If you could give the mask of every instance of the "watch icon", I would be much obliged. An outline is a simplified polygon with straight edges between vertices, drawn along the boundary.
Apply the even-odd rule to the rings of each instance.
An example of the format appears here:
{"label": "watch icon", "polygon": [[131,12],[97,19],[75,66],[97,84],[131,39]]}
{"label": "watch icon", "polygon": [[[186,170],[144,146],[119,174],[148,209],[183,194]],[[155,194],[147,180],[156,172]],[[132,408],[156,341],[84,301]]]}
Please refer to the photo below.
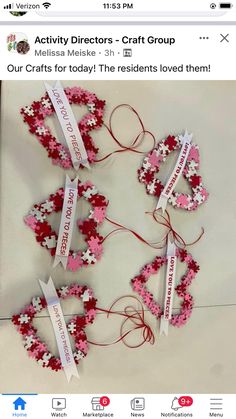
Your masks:
{"label": "watch icon", "polygon": [[62,410],[66,408],[66,399],[64,398],[53,398],[52,401],[52,408],[56,410]]}

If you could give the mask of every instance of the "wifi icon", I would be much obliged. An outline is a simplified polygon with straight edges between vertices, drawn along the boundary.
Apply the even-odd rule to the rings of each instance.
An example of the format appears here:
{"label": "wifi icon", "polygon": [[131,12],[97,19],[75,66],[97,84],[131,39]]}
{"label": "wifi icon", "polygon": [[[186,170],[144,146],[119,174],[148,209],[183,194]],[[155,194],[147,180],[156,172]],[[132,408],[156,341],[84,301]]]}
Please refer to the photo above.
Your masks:
{"label": "wifi icon", "polygon": [[48,2],[44,2],[43,4],[44,8],[48,9],[51,5],[52,4]]}

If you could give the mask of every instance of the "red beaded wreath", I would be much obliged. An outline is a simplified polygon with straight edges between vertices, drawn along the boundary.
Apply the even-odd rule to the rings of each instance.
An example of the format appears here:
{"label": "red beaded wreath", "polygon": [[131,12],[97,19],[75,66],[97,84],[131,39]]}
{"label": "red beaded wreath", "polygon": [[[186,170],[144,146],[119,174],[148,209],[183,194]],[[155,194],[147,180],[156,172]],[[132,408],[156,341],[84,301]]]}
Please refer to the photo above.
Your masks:
{"label": "red beaded wreath", "polygon": [[[34,101],[30,106],[26,106],[20,110],[24,118],[24,120],[29,126],[29,131],[35,135],[39,141],[48,152],[48,157],[52,159],[54,165],[58,165],[66,169],[73,168],[73,166],[68,147],[60,143],[56,137],[52,135],[50,128],[45,124],[45,119],[55,113],[55,110],[49,97],[47,94],[38,101]],[[64,90],[70,104],[82,105],[86,105],[89,112],[81,120],[78,125],[88,157],[89,163],[93,163],[99,150],[95,145],[93,140],[89,133],[93,130],[102,127],[105,101],[99,100],[95,94],[87,91],[79,87],[74,87],[72,88],[65,88]]]}
{"label": "red beaded wreath", "polygon": [[[33,321],[36,315],[48,306],[44,297],[34,297],[31,303],[24,308],[18,315],[13,315],[12,321],[16,326],[18,331],[23,337],[24,346],[27,350],[30,357],[34,358],[42,367],[46,367],[56,371],[64,369],[59,358],[54,356],[48,349],[47,345],[41,341],[37,334],[37,330],[33,325]],[[67,324],[67,328],[71,336],[73,336],[75,344],[75,350],[73,354],[76,365],[87,355],[88,349],[88,344],[86,335],[84,329],[87,325],[92,324],[96,316],[96,299],[94,298],[92,289],[85,286],[80,286],[76,284],[68,286],[64,286],[57,290],[58,297],[61,299],[66,299],[73,296],[83,301],[84,309],[84,315],[80,316],[76,316]]]}
{"label": "red beaded wreath", "polygon": [[[78,180],[78,200],[83,197],[91,204],[92,208],[87,218],[78,221],[78,226],[81,233],[85,236],[85,240],[88,246],[86,250],[82,251],[76,251],[70,250],[68,258],[67,269],[73,271],[80,269],[81,267],[96,263],[101,257],[103,248],[102,244],[103,238],[97,231],[98,226],[102,223],[106,215],[106,211],[108,203],[106,199],[103,195],[99,194],[95,186],[90,182],[82,183]],[[55,256],[58,236],[46,219],[49,214],[60,212],[62,210],[64,197],[64,188],[60,188],[55,194],[50,195],[46,201],[35,205],[24,219],[25,223],[35,232],[37,242],[42,246],[49,250],[51,255]]]}
{"label": "red beaded wreath", "polygon": [[[175,287],[178,297],[182,298],[181,308],[179,314],[172,315],[170,322],[173,326],[179,327],[185,324],[191,315],[194,301],[192,296],[188,293],[188,289],[200,268],[194,260],[191,255],[186,252],[186,250],[177,248],[176,255],[180,262],[185,262],[187,265],[187,272],[182,277],[180,283]],[[145,304],[154,316],[158,319],[162,316],[163,310],[159,303],[155,301],[153,294],[147,290],[146,284],[150,277],[158,272],[162,266],[167,264],[167,256],[162,257],[158,256],[151,262],[143,267],[140,274],[131,280],[132,289],[139,294]]]}
{"label": "red beaded wreath", "polygon": [[[144,158],[142,166],[138,171],[138,177],[139,181],[145,184],[147,193],[159,197],[164,189],[164,186],[160,179],[155,176],[160,170],[161,165],[167,158],[169,154],[175,150],[179,150],[182,145],[180,136],[169,136],[167,138],[159,142],[157,146]],[[183,173],[183,175],[189,184],[193,194],[186,194],[173,191],[168,201],[174,207],[181,208],[190,211],[197,209],[199,205],[205,202],[208,198],[208,194],[202,183],[202,178],[198,173],[200,160],[199,155],[199,148],[196,144],[192,144]]]}

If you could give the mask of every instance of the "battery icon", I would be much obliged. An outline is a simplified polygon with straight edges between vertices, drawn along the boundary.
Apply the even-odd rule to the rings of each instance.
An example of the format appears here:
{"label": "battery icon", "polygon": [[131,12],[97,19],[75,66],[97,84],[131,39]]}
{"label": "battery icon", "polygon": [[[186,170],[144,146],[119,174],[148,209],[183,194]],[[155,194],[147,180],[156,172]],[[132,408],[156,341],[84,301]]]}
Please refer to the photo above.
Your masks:
{"label": "battery icon", "polygon": [[225,2],[221,3],[220,2],[219,7],[222,9],[228,9],[232,8],[232,3],[228,3]]}

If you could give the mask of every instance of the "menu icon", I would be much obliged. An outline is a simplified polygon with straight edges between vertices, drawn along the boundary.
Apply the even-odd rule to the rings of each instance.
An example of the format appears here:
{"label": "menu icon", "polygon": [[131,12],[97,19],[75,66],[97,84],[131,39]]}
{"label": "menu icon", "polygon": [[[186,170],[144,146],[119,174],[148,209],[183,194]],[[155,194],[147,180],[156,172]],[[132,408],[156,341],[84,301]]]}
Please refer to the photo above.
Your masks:
{"label": "menu icon", "polygon": [[223,399],[221,398],[210,398],[210,410],[213,411],[219,411],[223,410]]}

